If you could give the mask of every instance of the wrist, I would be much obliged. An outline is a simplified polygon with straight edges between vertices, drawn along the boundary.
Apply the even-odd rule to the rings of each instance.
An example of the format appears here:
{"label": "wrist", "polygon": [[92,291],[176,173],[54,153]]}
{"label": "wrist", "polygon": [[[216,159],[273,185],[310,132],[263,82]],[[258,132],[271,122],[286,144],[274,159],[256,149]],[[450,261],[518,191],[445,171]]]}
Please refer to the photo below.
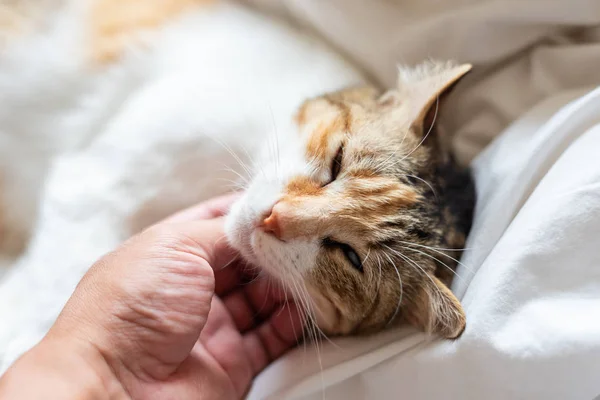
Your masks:
{"label": "wrist", "polygon": [[76,399],[105,400],[130,399],[121,384],[115,376],[101,354],[91,345],[79,342],[76,340],[54,339],[46,337],[37,345],[15,362],[0,380],[0,398],[24,400],[46,398],[51,392],[53,397],[67,400]]}

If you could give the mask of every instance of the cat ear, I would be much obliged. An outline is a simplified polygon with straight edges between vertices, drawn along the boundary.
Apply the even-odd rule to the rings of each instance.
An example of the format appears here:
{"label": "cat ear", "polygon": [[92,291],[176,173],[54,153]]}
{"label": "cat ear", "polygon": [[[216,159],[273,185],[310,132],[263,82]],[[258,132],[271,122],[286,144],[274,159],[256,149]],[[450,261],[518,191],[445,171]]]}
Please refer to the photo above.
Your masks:
{"label": "cat ear", "polygon": [[449,93],[450,89],[473,68],[471,64],[465,64],[459,65],[449,62],[432,62],[424,63],[412,68],[400,67],[398,77],[398,97],[399,101],[404,103],[407,108],[409,120],[412,121],[412,126],[422,132],[424,126],[431,126],[433,123],[437,114],[440,103],[440,98]]}
{"label": "cat ear", "polygon": [[466,326],[466,317],[462,307],[459,301],[445,284],[444,284],[435,276],[428,274],[428,275],[412,300],[411,305],[407,311],[406,318],[409,323],[429,333],[436,334],[448,339],[456,339],[462,334]]}

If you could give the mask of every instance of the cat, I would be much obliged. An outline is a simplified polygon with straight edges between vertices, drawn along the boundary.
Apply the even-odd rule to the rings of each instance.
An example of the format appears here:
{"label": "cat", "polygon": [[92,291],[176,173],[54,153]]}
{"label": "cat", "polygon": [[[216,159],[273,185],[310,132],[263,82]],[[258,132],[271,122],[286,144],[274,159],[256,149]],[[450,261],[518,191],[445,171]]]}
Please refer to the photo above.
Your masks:
{"label": "cat", "polygon": [[305,102],[295,116],[297,132],[286,134],[281,146],[260,164],[244,195],[232,208],[227,220],[227,232],[230,242],[248,261],[258,266],[290,290],[300,300],[308,319],[327,335],[347,335],[378,331],[393,323],[408,323],[428,332],[450,339],[458,338],[466,327],[466,317],[459,301],[448,288],[470,227],[475,200],[473,181],[468,170],[458,165],[447,150],[443,150],[436,133],[435,121],[443,96],[470,70],[472,66],[430,61],[414,68],[400,68],[397,88],[382,94],[373,87],[356,87],[323,95]]}
{"label": "cat", "polygon": [[[404,320],[451,338],[458,331],[460,307],[447,288],[451,275],[443,268],[434,269],[433,257],[454,268],[454,262],[421,246],[462,248],[467,229],[460,229],[457,222],[470,219],[450,206],[450,201],[469,206],[469,194],[453,161],[434,148],[434,129],[420,147],[414,136],[424,127],[434,126],[432,100],[459,76],[450,76],[455,69],[447,64],[417,69],[415,75],[404,69],[406,81],[422,82],[379,97],[374,89],[341,89],[368,84],[368,79],[354,66],[307,31],[280,23],[234,2],[199,0],[140,2],[136,0],[43,1],[1,3],[1,15],[18,15],[13,24],[0,25],[3,40],[0,49],[0,193],[0,251],[16,254],[15,269],[1,284],[0,316],[12,330],[0,336],[1,348],[11,343],[13,356],[40,338],[77,281],[93,261],[128,237],[181,208],[230,190],[226,181],[245,171],[236,161],[261,151],[278,155],[285,161],[258,165],[260,173],[228,218],[229,237],[248,259],[277,275],[262,253],[248,251],[240,237],[264,221],[271,250],[284,254],[283,242],[273,242],[275,234],[290,235],[281,210],[285,201],[272,208],[290,177],[302,178],[289,187],[302,191],[334,172],[340,176],[329,188],[347,180],[349,157],[362,148],[365,163],[379,159],[382,170],[369,171],[382,177],[396,170],[408,184],[387,194],[393,202],[407,202],[400,213],[385,215],[386,205],[376,201],[387,181],[365,176],[366,187],[357,186],[353,206],[372,223],[384,218],[389,226],[360,232],[364,245],[335,234],[314,241],[287,240],[298,252],[297,264],[324,275],[301,280],[322,312],[316,315],[319,325],[329,333],[345,334],[382,329],[385,319]],[[409,256],[431,274],[431,281],[401,265],[394,252],[363,251],[372,233],[403,235],[414,245]],[[379,291],[358,282],[356,272],[346,270],[342,254],[353,260],[367,279],[373,274],[372,262],[383,263]],[[370,322],[356,323],[369,296],[379,299]],[[375,136],[355,135],[339,152],[334,141],[367,125]],[[337,217],[331,221],[342,221],[344,232],[356,235],[351,220]],[[340,286],[322,288],[310,282],[328,283],[335,272]],[[369,201],[375,208],[366,213],[360,200],[370,190]],[[303,150],[308,144],[317,157],[308,164]],[[407,105],[432,112],[418,118]],[[305,99],[318,96],[301,107],[294,120],[290,117]],[[401,308],[396,311],[398,289],[403,291]],[[271,149],[272,131],[277,131],[278,145]],[[450,320],[443,332],[438,322],[444,316]],[[11,304],[25,302],[16,316]],[[380,137],[399,145],[393,151]],[[348,110],[348,118],[339,118],[339,110]],[[307,141],[310,131],[323,133]],[[339,308],[343,318],[329,315]],[[439,250],[457,258],[457,251]],[[327,268],[312,268],[317,263],[327,263]],[[336,293],[336,308],[328,300]],[[394,140],[392,132],[405,129]],[[403,127],[412,120],[411,132]],[[387,243],[395,252],[397,243]],[[293,133],[301,126],[302,136]],[[224,170],[223,163],[235,170]]]}

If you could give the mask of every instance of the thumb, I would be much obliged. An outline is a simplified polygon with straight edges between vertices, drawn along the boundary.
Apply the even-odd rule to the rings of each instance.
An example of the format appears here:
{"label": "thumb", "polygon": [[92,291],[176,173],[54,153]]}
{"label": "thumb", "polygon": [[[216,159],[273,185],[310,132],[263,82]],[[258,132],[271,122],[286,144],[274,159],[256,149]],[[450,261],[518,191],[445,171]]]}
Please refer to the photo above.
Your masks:
{"label": "thumb", "polygon": [[154,227],[159,229],[158,234],[166,236],[167,240],[171,235],[178,246],[185,246],[185,250],[198,256],[205,260],[212,266],[213,270],[219,270],[230,263],[239,256],[238,252],[229,245],[224,229],[224,217],[202,220],[188,220],[184,222],[179,220],[168,220]]}
{"label": "thumb", "polygon": [[207,321],[215,286],[213,269],[211,263],[226,260],[226,251],[217,250],[220,246],[227,251],[222,219],[158,224],[125,242],[122,246],[95,263],[81,281],[48,335],[76,335],[84,341],[90,341],[100,350],[116,372],[127,375],[132,373],[139,378],[166,379],[187,358]]}

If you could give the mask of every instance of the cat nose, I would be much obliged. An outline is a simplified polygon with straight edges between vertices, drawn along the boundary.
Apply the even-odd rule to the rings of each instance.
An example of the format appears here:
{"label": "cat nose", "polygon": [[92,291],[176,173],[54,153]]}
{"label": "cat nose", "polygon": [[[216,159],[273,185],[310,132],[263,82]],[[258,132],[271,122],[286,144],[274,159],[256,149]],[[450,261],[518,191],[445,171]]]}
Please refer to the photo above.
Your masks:
{"label": "cat nose", "polygon": [[273,208],[267,217],[262,221],[261,226],[264,232],[271,234],[277,238],[281,240],[281,229],[280,225],[277,211]]}

